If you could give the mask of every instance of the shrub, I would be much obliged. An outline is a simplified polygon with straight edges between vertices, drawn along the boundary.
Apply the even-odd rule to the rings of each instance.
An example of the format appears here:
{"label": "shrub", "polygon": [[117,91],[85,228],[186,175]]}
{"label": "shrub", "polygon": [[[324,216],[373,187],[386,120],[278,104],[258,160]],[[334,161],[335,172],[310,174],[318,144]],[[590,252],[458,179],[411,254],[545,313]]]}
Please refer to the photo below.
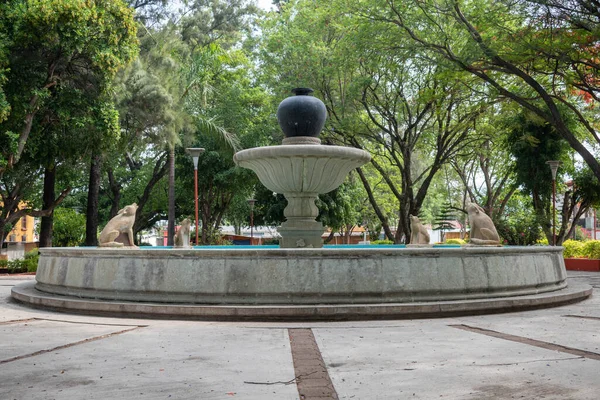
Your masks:
{"label": "shrub", "polygon": [[541,245],[545,246],[549,245],[548,239],[545,237],[540,238],[542,239],[538,239],[538,242],[537,240],[536,245]]}
{"label": "shrub", "polygon": [[66,208],[57,208],[54,212],[53,245],[55,247],[72,247],[80,245],[84,238],[85,234],[85,216],[76,212],[75,210]]}
{"label": "shrub", "polygon": [[35,249],[31,251],[26,253],[24,261],[25,261],[27,272],[36,272],[37,270],[38,263],[39,259],[39,249]]}
{"label": "shrub", "polygon": [[583,246],[582,252],[582,256],[591,259],[600,259],[600,240],[591,240],[584,243]]}
{"label": "shrub", "polygon": [[583,253],[584,243],[579,241],[573,240],[567,240],[561,245],[564,247],[563,256],[565,258],[574,258],[583,257]]}
{"label": "shrub", "polygon": [[389,245],[394,244],[394,242],[390,240],[376,240],[371,242],[372,245]]}
{"label": "shrub", "polygon": [[445,242],[445,244],[453,244],[464,245],[468,243],[465,240],[461,239],[447,239]]}
{"label": "shrub", "polygon": [[0,260],[0,268],[4,268],[8,269],[8,273],[17,273],[32,272],[36,272],[39,258],[39,253],[37,249],[36,249],[25,254],[25,259],[10,260],[12,261]]}
{"label": "shrub", "polygon": [[497,231],[503,243],[510,245],[535,245],[541,235],[541,231],[535,219],[530,218],[517,221],[515,220],[500,220],[494,221]]}
{"label": "shrub", "polygon": [[22,273],[27,272],[27,260],[23,259],[16,259],[18,260],[13,260],[9,261],[7,266],[9,274],[10,273]]}
{"label": "shrub", "polygon": [[585,229],[580,226],[576,225],[574,229],[574,235],[575,233],[574,239],[580,241],[587,241],[588,239],[588,235],[587,237]]}

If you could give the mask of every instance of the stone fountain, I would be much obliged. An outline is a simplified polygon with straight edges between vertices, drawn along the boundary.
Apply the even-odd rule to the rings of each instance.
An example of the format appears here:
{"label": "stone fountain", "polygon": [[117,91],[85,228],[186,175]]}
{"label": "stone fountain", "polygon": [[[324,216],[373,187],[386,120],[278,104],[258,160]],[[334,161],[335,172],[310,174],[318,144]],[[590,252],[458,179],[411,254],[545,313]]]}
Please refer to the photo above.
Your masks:
{"label": "stone fountain", "polygon": [[159,317],[215,319],[336,319],[403,318],[498,312],[554,306],[587,298],[591,293],[590,286],[568,285],[561,246],[516,247],[499,247],[493,230],[477,216],[477,208],[470,209],[470,217],[478,219],[477,231],[484,246],[458,247],[418,247],[390,246],[322,247],[323,225],[315,220],[318,212],[314,202],[317,195],[336,189],[352,169],[369,161],[369,154],[358,149],[321,145],[317,136],[322,128],[326,114],[324,104],[310,95],[309,89],[295,89],[296,95],[283,101],[278,110],[278,118],[286,137],[281,145],[244,150],[234,155],[237,165],[254,170],[267,189],[284,194],[288,201],[285,211],[286,220],[279,229],[282,236],[281,248],[266,246],[212,246],[189,248],[137,248],[131,247],[65,248],[42,248],[35,282],[13,287],[11,294],[13,298],[24,303],[66,311]]}
{"label": "stone fountain", "polygon": [[288,98],[280,104],[277,114],[279,123],[285,135],[282,145],[254,148],[235,153],[234,160],[237,165],[253,170],[258,176],[261,182],[271,191],[283,194],[288,202],[283,214],[287,220],[277,229],[282,238],[280,242],[280,248],[297,248],[301,247],[318,248],[323,246],[322,236],[324,229],[322,223],[315,220],[318,215],[318,210],[315,204],[318,194],[327,193],[341,185],[350,171],[368,162],[371,158],[369,153],[359,149],[337,146],[323,146],[317,137],[323,128],[326,116],[326,108],[322,101],[309,95],[313,89],[303,88],[292,89],[296,96]]}

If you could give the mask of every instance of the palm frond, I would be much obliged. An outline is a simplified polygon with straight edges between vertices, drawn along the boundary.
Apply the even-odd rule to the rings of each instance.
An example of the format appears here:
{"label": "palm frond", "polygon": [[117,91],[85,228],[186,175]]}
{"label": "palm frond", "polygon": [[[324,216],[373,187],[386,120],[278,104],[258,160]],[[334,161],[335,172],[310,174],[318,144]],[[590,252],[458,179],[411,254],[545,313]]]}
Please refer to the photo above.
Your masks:
{"label": "palm frond", "polygon": [[223,127],[217,124],[214,118],[207,118],[196,116],[198,127],[203,134],[212,135],[216,136],[217,138],[225,143],[235,151],[239,151],[240,147],[240,141],[236,134],[229,132]]}

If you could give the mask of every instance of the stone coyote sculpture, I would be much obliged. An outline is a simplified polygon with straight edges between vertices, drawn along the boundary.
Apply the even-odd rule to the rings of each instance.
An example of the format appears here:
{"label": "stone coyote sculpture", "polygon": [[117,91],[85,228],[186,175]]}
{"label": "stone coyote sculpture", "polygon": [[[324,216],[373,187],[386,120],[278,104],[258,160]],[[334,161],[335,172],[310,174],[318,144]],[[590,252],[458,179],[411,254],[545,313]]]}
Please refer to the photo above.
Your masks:
{"label": "stone coyote sculpture", "polygon": [[417,216],[410,215],[410,223],[411,231],[410,244],[429,244],[430,240],[430,237],[425,227],[424,227]]}
{"label": "stone coyote sculpture", "polygon": [[123,247],[126,243],[116,241],[119,235],[122,233],[127,235],[128,243],[128,247],[138,247],[134,245],[134,238],[132,228],[134,224],[136,211],[138,207],[136,203],[134,203],[125,207],[118,212],[118,214],[109,221],[101,232],[99,238],[99,247]]}
{"label": "stone coyote sculpture", "polygon": [[185,248],[190,247],[189,239],[190,241],[190,229],[191,223],[190,219],[186,218],[181,223],[179,230],[175,234],[173,238],[174,247],[183,247]]}
{"label": "stone coyote sculpture", "polygon": [[470,243],[477,245],[500,245],[500,239],[495,227],[491,219],[484,211],[481,207],[473,203],[469,203],[466,208],[467,210],[470,228]]}

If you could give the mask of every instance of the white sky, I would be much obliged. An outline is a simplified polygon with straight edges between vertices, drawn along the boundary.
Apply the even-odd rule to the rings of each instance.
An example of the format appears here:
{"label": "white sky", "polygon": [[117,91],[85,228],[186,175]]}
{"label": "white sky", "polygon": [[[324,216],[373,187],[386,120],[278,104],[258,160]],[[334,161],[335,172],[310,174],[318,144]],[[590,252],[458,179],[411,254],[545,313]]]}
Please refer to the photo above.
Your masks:
{"label": "white sky", "polygon": [[273,7],[272,2],[272,0],[255,0],[258,6],[263,9],[265,10],[269,10]]}

